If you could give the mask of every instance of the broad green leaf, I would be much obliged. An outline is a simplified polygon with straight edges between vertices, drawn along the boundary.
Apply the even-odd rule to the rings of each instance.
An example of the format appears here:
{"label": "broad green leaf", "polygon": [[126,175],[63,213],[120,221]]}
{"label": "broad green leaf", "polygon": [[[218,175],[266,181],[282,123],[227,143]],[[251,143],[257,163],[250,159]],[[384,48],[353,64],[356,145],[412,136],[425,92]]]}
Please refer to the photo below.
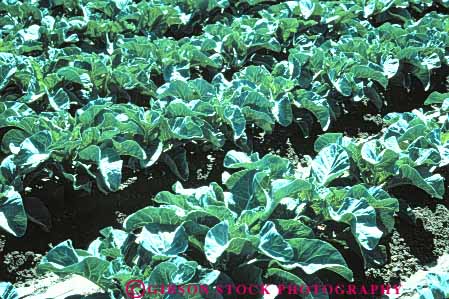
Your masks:
{"label": "broad green leaf", "polygon": [[182,221],[181,217],[185,215],[185,213],[183,210],[170,207],[155,207],[149,206],[138,211],[132,214],[125,219],[123,226],[127,231],[131,231],[137,228],[142,227],[148,224],[173,225],[179,225]]}
{"label": "broad green leaf", "polygon": [[265,211],[265,216],[267,219],[276,208],[283,198],[290,197],[296,197],[298,193],[310,191],[312,189],[312,185],[309,182],[299,179],[290,180],[286,179],[275,179],[277,180],[272,180],[271,185],[271,193],[268,199]]}
{"label": "broad green leaf", "polygon": [[252,109],[247,107],[243,107],[242,110],[245,116],[247,123],[253,123],[264,130],[265,132],[270,133],[272,132],[272,129],[275,123],[275,121],[269,112],[263,112]]}
{"label": "broad green leaf", "polygon": [[68,110],[70,109],[70,99],[67,93],[61,88],[59,89],[58,89],[56,93],[49,93],[48,96],[49,101],[50,105],[55,111]]}
{"label": "broad green leaf", "polygon": [[8,131],[3,135],[2,144],[2,150],[6,153],[12,152],[17,153],[17,152],[20,148],[20,144],[29,136],[25,131],[17,129],[12,129]]}
{"label": "broad green leaf", "polygon": [[326,147],[321,150],[312,162],[312,176],[316,178],[317,182],[322,185],[327,185],[335,179],[339,177],[349,170],[349,157],[345,150],[341,146],[334,144]]}
{"label": "broad green leaf", "polygon": [[236,256],[250,256],[254,255],[257,250],[255,246],[252,245],[257,242],[254,240],[258,238],[254,237],[250,238],[235,237],[230,240],[229,245],[226,250],[227,253],[231,253],[235,255]]}
{"label": "broad green leaf", "polygon": [[270,221],[267,221],[259,233],[260,239],[259,249],[266,255],[281,262],[286,262],[292,259],[294,255],[293,250],[291,247],[277,231],[274,223]]}
{"label": "broad green leaf", "polygon": [[386,229],[388,233],[392,231],[394,227],[395,223],[395,213],[399,211],[399,203],[397,199],[392,197],[385,191],[379,186],[369,188],[369,189],[364,186],[359,184],[352,187],[345,196],[359,199],[363,198],[376,210],[382,223]]}
{"label": "broad green leaf", "polygon": [[225,220],[217,224],[208,231],[206,235],[204,246],[204,252],[206,256],[207,260],[215,264],[217,261],[226,250],[230,244],[229,225],[228,221]]}
{"label": "broad green leaf", "polygon": [[198,267],[198,263],[194,261],[189,261],[184,258],[180,257],[178,257],[173,259],[173,264],[174,262],[177,267],[177,268],[176,272],[171,275],[171,280],[172,278],[173,283],[178,285],[185,284],[192,280],[194,277],[197,271],[195,270],[200,267]]}
{"label": "broad green leaf", "polygon": [[9,83],[9,82],[14,75],[17,71],[17,67],[10,65],[0,65],[0,77],[2,78],[0,82],[0,90],[3,90]]}
{"label": "broad green leaf", "polygon": [[103,275],[106,273],[110,263],[105,260],[96,257],[85,255],[80,256],[78,251],[74,249],[70,240],[68,240],[59,244],[50,250],[47,254],[41,261],[38,267],[38,272],[45,272],[50,271],[58,275],[71,274],[76,274],[84,277],[96,284],[104,288],[109,286],[111,283],[106,280]]}
{"label": "broad green leaf", "polygon": [[292,196],[290,197],[295,197],[296,193],[303,191],[308,191],[312,189],[312,185],[308,182],[303,180],[297,179],[292,180],[288,179],[275,179],[277,180],[272,180],[271,184],[272,190],[272,195],[273,199],[277,202],[281,200],[282,198]]}
{"label": "broad green leaf", "polygon": [[45,130],[37,133],[27,138],[21,143],[20,148],[14,159],[14,161],[19,167],[24,169],[25,172],[29,172],[46,160],[50,158],[51,151],[49,148],[52,142],[52,138],[49,131]]}
{"label": "broad green leaf", "polygon": [[383,69],[383,72],[387,77],[389,79],[395,76],[397,73],[399,69],[399,65],[400,65],[399,59],[395,58],[388,58],[384,60],[382,65]]}
{"label": "broad green leaf", "polygon": [[444,179],[441,175],[437,174],[433,175],[424,171],[420,171],[408,165],[403,165],[399,168],[401,179],[393,183],[398,185],[405,184],[412,184],[421,189],[425,191],[430,195],[435,198],[442,199],[444,194]]}
{"label": "broad green leaf", "polygon": [[329,128],[331,120],[331,116],[330,109],[327,99],[315,93],[308,91],[302,90],[295,95],[295,100],[294,104],[299,108],[303,108],[310,111],[318,120],[320,124],[323,131],[325,131]]}
{"label": "broad green leaf", "polygon": [[7,282],[0,282],[0,298],[5,299],[19,299],[19,295],[17,291],[11,283]]}
{"label": "broad green leaf", "polygon": [[353,281],[353,273],[348,267],[342,255],[333,246],[326,242],[318,239],[297,238],[295,239],[291,239],[287,241],[294,250],[294,258],[285,263],[278,263],[285,269],[290,270],[298,267],[308,274],[312,274],[322,269],[326,269],[335,272],[349,281]]}
{"label": "broad green leaf", "polygon": [[25,234],[27,227],[27,216],[23,204],[21,195],[10,186],[0,185],[1,189],[0,198],[0,228],[17,237],[21,237]]}
{"label": "broad green leaf", "polygon": [[364,199],[345,198],[341,206],[335,212],[331,207],[329,210],[330,217],[335,221],[345,223],[350,225],[352,233],[362,247],[368,250],[374,249],[382,236],[382,232],[377,228],[376,219],[376,212],[374,208],[368,204],[368,202]]}
{"label": "broad green leaf", "polygon": [[113,140],[114,146],[114,147],[119,155],[123,155],[135,157],[135,158],[145,160],[147,159],[147,156],[145,152],[141,146],[136,141],[132,140],[127,140],[121,141],[123,142]]}
{"label": "broad green leaf", "polygon": [[167,225],[162,225],[155,223],[148,224],[143,227],[142,231],[138,237],[137,241],[140,242],[141,246],[155,255],[169,257],[174,257],[183,253],[188,249],[188,236],[183,226],[175,227]]}
{"label": "broad green leaf", "polygon": [[331,82],[337,91],[342,95],[346,97],[350,97],[352,93],[352,89],[351,84],[346,75],[344,73],[343,75],[339,74],[338,73],[339,77],[335,77],[338,75],[336,73],[333,69],[329,71],[328,75]]}
{"label": "broad green leaf", "polygon": [[321,135],[316,139],[316,140],[314,144],[314,149],[316,153],[320,152],[322,149],[330,145],[335,143],[337,144],[341,144],[340,140],[344,137],[342,133],[326,133]]}
{"label": "broad green leaf", "polygon": [[299,221],[294,219],[277,219],[273,221],[278,231],[285,239],[300,238],[312,238],[314,235],[313,231],[310,227]]}
{"label": "broad green leaf", "polygon": [[81,159],[88,160],[92,161],[98,164],[98,173],[96,177],[99,188],[104,192],[117,191],[119,188],[121,183],[122,171],[123,160],[121,160],[119,154],[114,148],[106,146],[102,148],[96,145],[91,145],[86,148],[80,151],[79,155]]}
{"label": "broad green leaf", "polygon": [[449,99],[449,93],[442,93],[435,91],[428,96],[424,103],[425,105],[438,104],[442,104],[444,101]]}
{"label": "broad green leaf", "polygon": [[311,0],[300,0],[299,3],[299,8],[300,6],[301,13],[304,18],[305,19],[309,19],[312,15],[314,13],[315,7],[315,2]]}
{"label": "broad green leaf", "polygon": [[[117,152],[110,148],[108,149],[102,150],[101,155],[100,162],[99,160],[98,167],[101,181],[100,185],[104,184],[106,188],[106,192],[109,191],[117,191],[121,183],[122,174],[121,171],[123,163],[123,160],[121,160]],[[97,181],[98,183],[98,176]]]}
{"label": "broad green leaf", "polygon": [[278,123],[285,127],[289,126],[292,122],[293,118],[292,105],[291,101],[289,98],[288,94],[285,94],[284,96],[279,99],[275,101],[275,105],[272,109],[273,114],[275,118]]}
{"label": "broad green leaf", "polygon": [[[293,285],[297,287],[298,289],[302,287],[304,288],[308,285],[301,278],[294,274],[284,270],[277,268],[270,268],[266,271],[265,278],[270,278],[270,280],[274,280],[278,286],[284,286]],[[305,299],[315,299],[311,292],[309,293],[304,292]],[[282,290],[279,295],[284,295],[288,294],[288,289],[286,290]],[[279,288],[278,289],[280,292]]]}
{"label": "broad green leaf", "polygon": [[160,288],[163,286],[172,284],[173,283],[172,278],[175,274],[177,270],[177,268],[175,264],[171,262],[163,262],[159,264],[152,270],[148,281],[148,283],[151,285],[155,287],[155,289]]}
{"label": "broad green leaf", "polygon": [[381,84],[384,89],[386,89],[388,85],[388,79],[382,72],[375,70],[372,68],[368,66],[356,65],[351,68],[351,71],[356,78],[363,78],[372,79],[376,81],[380,84]]}
{"label": "broad green leaf", "polygon": [[226,155],[224,159],[224,167],[229,168],[239,168],[247,166],[251,166],[255,164],[252,163],[259,160],[259,157],[257,153],[253,154],[249,157],[246,153],[233,150],[231,150],[226,153]]}
{"label": "broad green leaf", "polygon": [[226,107],[224,112],[224,116],[226,120],[231,126],[234,133],[234,140],[236,140],[242,137],[245,133],[246,121],[244,115],[242,111],[239,106],[231,105],[233,106],[228,106]]}
{"label": "broad green leaf", "polygon": [[188,139],[201,138],[203,137],[203,133],[199,123],[195,122],[195,121],[192,117],[186,116],[188,117],[178,117],[169,120],[170,129],[176,138],[183,139]]}
{"label": "broad green leaf", "polygon": [[163,143],[158,141],[157,145],[154,145],[148,146],[144,149],[145,153],[146,159],[142,159],[140,162],[140,166],[143,168],[146,168],[151,166],[157,162],[157,161],[160,157],[163,151]]}
{"label": "broad green leaf", "polygon": [[364,143],[361,150],[361,155],[364,160],[371,164],[380,167],[384,167],[388,171],[388,167],[392,165],[400,157],[397,153],[389,149],[383,149],[383,146],[380,141],[376,140],[371,140]]}
{"label": "broad green leaf", "polygon": [[187,154],[184,148],[180,147],[176,147],[170,151],[162,154],[161,159],[178,178],[185,181],[189,178],[189,168],[187,160]]}

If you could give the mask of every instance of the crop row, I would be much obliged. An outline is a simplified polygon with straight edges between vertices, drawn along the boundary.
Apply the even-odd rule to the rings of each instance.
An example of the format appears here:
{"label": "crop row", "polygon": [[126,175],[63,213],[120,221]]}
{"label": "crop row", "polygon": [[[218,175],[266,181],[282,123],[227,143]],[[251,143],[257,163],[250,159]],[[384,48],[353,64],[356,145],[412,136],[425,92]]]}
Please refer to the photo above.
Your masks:
{"label": "crop row", "polygon": [[[49,46],[62,47],[72,44],[80,44],[86,47],[89,41],[97,46],[106,44],[117,35],[130,36],[144,36],[152,38],[160,38],[171,34],[177,37],[196,35],[197,27],[219,22],[231,22],[236,16],[247,15],[256,15],[261,11],[267,11],[283,23],[290,23],[287,27],[294,32],[295,19],[301,19],[300,23],[311,18],[323,24],[344,24],[353,19],[369,20],[377,26],[386,22],[400,23],[431,11],[441,11],[448,7],[447,1],[404,1],[400,0],[384,1],[327,1],[324,5],[318,1],[303,0],[298,2],[290,1],[286,2],[253,0],[229,1],[225,0],[213,1],[160,0],[142,1],[89,1],[81,0],[40,2],[38,7],[31,1],[8,1],[0,2],[0,13],[3,18],[1,23],[2,35],[2,51],[13,52],[17,51],[22,54],[39,52]],[[40,31],[45,36],[40,40],[32,38]]]}
{"label": "crop row", "polygon": [[[165,37],[154,39],[147,36],[135,36],[117,35],[105,48],[92,42],[90,47],[77,43],[60,45],[50,42],[51,23],[18,31],[13,40],[4,44],[0,58],[1,72],[3,76],[0,91],[4,100],[15,100],[25,103],[33,103],[37,111],[44,111],[48,109],[63,110],[78,108],[98,97],[112,97],[114,102],[131,102],[148,108],[150,98],[158,98],[157,88],[174,80],[184,80],[203,78],[210,82],[221,75],[229,80],[233,74],[250,65],[264,66],[272,74],[294,80],[292,87],[309,90],[323,94],[335,88],[339,95],[359,101],[366,99],[381,108],[383,97],[379,94],[387,88],[389,80],[398,73],[399,84],[410,89],[410,76],[418,78],[425,89],[429,89],[431,71],[447,63],[448,35],[446,28],[448,22],[440,15],[431,12],[418,21],[408,20],[404,27],[387,23],[376,28],[368,22],[357,19],[348,11],[344,22],[339,19],[318,22],[312,19],[303,20],[296,15],[294,8],[285,5],[283,10],[267,10],[260,12],[261,17],[242,16],[234,19],[231,23],[218,23],[206,25],[201,35],[188,37],[177,40]],[[20,50],[24,47],[33,48],[26,43],[39,43],[38,57],[28,56]],[[95,52],[91,47],[98,47]]]}
{"label": "crop row", "polygon": [[[389,114],[384,118],[388,126],[379,135],[366,139],[349,138],[337,133],[322,134],[315,143],[316,156],[301,164],[293,166],[289,160],[272,154],[260,158],[257,153],[250,155],[232,150],[225,156],[224,165],[230,172],[223,173],[223,184],[214,183],[195,189],[186,189],[178,182],[173,187],[173,192],[163,191],[157,194],[153,200],[158,206],[151,205],[128,216],[121,230],[109,227],[101,231],[102,236],[93,242],[87,250],[74,249],[70,240],[55,246],[44,258],[38,268],[42,272],[53,272],[60,275],[79,274],[98,284],[114,298],[126,297],[125,286],[129,280],[142,278],[146,285],[215,285],[251,282],[274,284],[278,282],[300,285],[320,283],[319,271],[326,268],[349,281],[353,280],[353,274],[337,247],[343,243],[362,256],[366,266],[380,265],[386,260],[378,240],[394,228],[394,215],[399,211],[399,202],[387,192],[395,186],[411,184],[425,191],[434,198],[442,198],[444,191],[443,178],[434,171],[449,164],[449,133],[448,128],[449,94],[433,93],[425,103],[437,107],[426,114],[421,109],[410,112]],[[305,298],[315,298],[312,293]],[[350,236],[345,233],[349,228]]]}
{"label": "crop row", "polygon": [[[429,13],[418,21],[409,20],[404,27],[387,23],[376,28],[368,22],[358,22],[355,18],[360,11],[348,10],[343,14],[345,22],[339,19],[314,21],[311,15],[323,13],[312,5],[305,16],[304,4],[283,3],[260,12],[261,18],[246,16],[235,18],[230,25],[218,23],[205,26],[203,34],[179,40],[118,36],[105,53],[86,53],[92,49],[68,45],[58,50],[49,37],[52,22],[19,30],[13,39],[14,51],[0,54],[0,70],[3,76],[1,84],[0,127],[4,129],[2,151],[8,155],[1,163],[1,183],[7,200],[15,203],[18,212],[23,210],[19,194],[35,180],[45,177],[69,180],[75,189],[91,190],[93,180],[101,191],[108,192],[119,190],[123,166],[135,169],[148,168],[160,159],[181,179],[187,179],[188,173],[185,149],[180,146],[187,142],[205,142],[218,149],[229,139],[247,151],[247,126],[254,125],[270,133],[276,123],[287,126],[296,121],[305,135],[309,134],[313,119],[317,119],[324,131],[343,113],[346,102],[371,102],[379,109],[390,100],[382,95],[395,78],[404,88],[410,88],[411,76],[419,79],[425,89],[431,89],[430,76],[433,70],[448,64],[448,20],[442,20],[440,15]],[[38,57],[20,55],[22,47],[31,47],[29,43],[39,45],[41,51],[45,40],[48,48]],[[261,49],[269,54],[284,52],[286,60],[278,59],[260,53]],[[154,75],[163,76],[160,84],[153,83]],[[25,230],[8,230],[16,235],[22,235]],[[209,77],[202,73],[205,69],[212,70]],[[331,31],[326,35],[318,35],[323,29]],[[309,117],[297,113],[296,109],[308,113]],[[27,219],[17,218],[15,222],[23,222]],[[233,78],[226,78],[229,70]]]}

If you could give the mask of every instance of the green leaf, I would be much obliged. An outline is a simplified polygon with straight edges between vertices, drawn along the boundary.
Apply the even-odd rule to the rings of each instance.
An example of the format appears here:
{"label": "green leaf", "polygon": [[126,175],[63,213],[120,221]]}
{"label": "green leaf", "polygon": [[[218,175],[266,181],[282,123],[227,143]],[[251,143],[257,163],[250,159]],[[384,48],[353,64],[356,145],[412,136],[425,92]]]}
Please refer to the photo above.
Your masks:
{"label": "green leaf", "polygon": [[151,166],[155,164],[162,154],[163,150],[163,143],[159,141],[156,145],[152,145],[148,146],[144,149],[146,158],[139,161],[140,163],[141,168],[146,168]]}
{"label": "green leaf", "polygon": [[139,235],[137,241],[140,242],[141,246],[155,255],[169,257],[174,257],[185,252],[188,247],[188,236],[183,226],[178,226],[178,227],[167,225],[161,225],[157,223],[152,223],[144,226],[141,233]]}
{"label": "green leaf", "polygon": [[[294,274],[281,269],[275,268],[269,268],[266,272],[265,277],[275,281],[277,285],[294,285],[298,288],[301,288],[306,289],[307,284],[301,278]],[[314,299],[314,297],[311,292],[304,292],[304,299]],[[284,290],[278,295],[288,294],[288,290]]]}
{"label": "green leaf", "polygon": [[123,155],[135,157],[135,158],[144,160],[148,158],[147,157],[146,153],[140,145],[136,141],[132,140],[117,141],[113,140],[114,147],[119,155]]}
{"label": "green leaf", "polygon": [[395,76],[397,73],[399,69],[399,65],[400,65],[399,59],[395,58],[386,58],[382,65],[383,69],[383,72],[388,79],[389,79]]}
{"label": "green leaf", "polygon": [[169,120],[170,129],[176,138],[181,139],[187,139],[203,138],[203,132],[201,128],[199,123],[194,121],[194,118],[188,116],[186,117],[178,117]]}
{"label": "green leaf", "polygon": [[302,108],[310,111],[318,120],[320,124],[323,131],[325,131],[329,128],[331,121],[331,114],[329,104],[327,99],[313,92],[309,91],[301,90],[295,96],[295,104],[298,108]]}
{"label": "green leaf", "polygon": [[61,88],[59,88],[56,93],[49,93],[48,96],[49,101],[50,105],[55,111],[68,110],[70,109],[70,99],[67,93]]}
{"label": "green leaf", "polygon": [[389,149],[383,149],[382,150],[383,146],[379,140],[371,140],[364,143],[361,150],[361,155],[363,159],[369,163],[378,167],[384,167],[387,171],[390,166],[394,164],[399,157],[397,153]]}
{"label": "green leaf", "polygon": [[9,82],[14,75],[17,71],[17,67],[10,65],[0,65],[0,79],[1,77],[0,86],[0,90],[3,90],[9,83]]}
{"label": "green leaf", "polygon": [[321,135],[316,139],[316,140],[314,144],[314,149],[316,153],[320,152],[322,149],[334,143],[339,144],[341,144],[340,140],[344,137],[342,133],[326,133]]}
{"label": "green leaf", "polygon": [[370,206],[365,199],[345,198],[342,204],[336,212],[331,207],[329,210],[330,217],[335,221],[350,224],[352,233],[361,246],[368,250],[373,250],[377,245],[383,233],[377,228],[376,219],[376,212],[374,208]]}
{"label": "green leaf", "polygon": [[180,147],[176,147],[170,151],[162,154],[161,159],[178,178],[185,181],[189,178],[189,168],[187,160],[187,154],[184,148]]}
{"label": "green leaf", "polygon": [[1,190],[0,197],[0,228],[17,237],[21,237],[25,234],[27,227],[27,216],[24,208],[22,199],[21,195],[17,192],[10,186],[0,185]]}
{"label": "green leaf", "polygon": [[420,171],[408,165],[402,165],[399,170],[401,179],[396,182],[391,181],[391,184],[398,184],[396,185],[405,184],[412,184],[421,189],[425,191],[430,195],[435,198],[442,199],[445,191],[444,188],[444,179],[441,175],[437,174],[432,175],[422,170]]}
{"label": "green leaf", "polygon": [[272,180],[271,185],[271,193],[266,206],[265,212],[265,216],[267,219],[276,208],[283,198],[290,197],[294,198],[298,196],[296,195],[301,192],[306,192],[312,190],[312,185],[308,182],[303,180],[297,179],[293,180],[283,179],[275,179],[277,180]]}
{"label": "green leaf", "polygon": [[104,184],[107,189],[103,191],[116,191],[120,188],[122,173],[121,171],[123,163],[116,151],[110,148],[108,149],[102,150],[100,160],[98,164],[98,167],[100,175],[100,181],[99,181],[97,176],[97,182],[100,182],[100,186]]}
{"label": "green leaf", "polygon": [[84,277],[96,284],[104,288],[108,288],[113,284],[102,276],[105,274],[110,264],[110,263],[105,260],[85,254],[79,255],[80,252],[74,249],[70,240],[63,242],[52,248],[42,260],[38,266],[38,272],[52,272],[59,275],[70,274],[76,274]]}
{"label": "green leaf", "polygon": [[442,104],[445,100],[449,100],[449,93],[442,93],[435,91],[428,96],[424,103],[425,105],[438,104]]}
{"label": "green leaf", "polygon": [[123,226],[127,231],[131,231],[137,228],[142,227],[148,224],[173,225],[179,225],[182,221],[181,217],[186,214],[181,210],[170,207],[155,207],[149,206],[138,211],[128,216],[125,220]]}
{"label": "green leaf", "polygon": [[254,162],[260,161],[258,153],[255,153],[250,156],[249,157],[246,153],[233,150],[231,150],[226,153],[226,155],[224,159],[224,167],[229,168],[239,168],[254,169],[256,164]]}
{"label": "green leaf", "polygon": [[229,224],[227,220],[226,220],[217,224],[208,231],[206,235],[204,246],[204,252],[208,261],[214,263],[218,262],[217,261],[230,245]]}
{"label": "green leaf", "polygon": [[319,184],[323,185],[327,185],[335,179],[339,177],[349,170],[349,157],[345,150],[341,146],[334,144],[326,147],[321,150],[312,162],[311,169],[312,167],[312,176],[315,177]]}
{"label": "green leaf", "polygon": [[356,65],[351,68],[351,71],[356,78],[363,78],[372,79],[376,81],[380,84],[381,84],[384,89],[386,89],[388,85],[388,79],[382,72],[374,70],[374,69],[368,66]]}
{"label": "green leaf", "polygon": [[294,219],[277,219],[273,221],[276,226],[278,231],[285,239],[300,238],[312,238],[314,235],[313,231],[310,227],[298,220]]}
{"label": "green leaf", "polygon": [[272,195],[273,199],[277,202],[286,197],[296,197],[296,194],[302,191],[307,191],[312,189],[312,185],[308,182],[303,180],[297,179],[292,180],[288,179],[275,179],[277,180],[272,180],[271,184],[272,188]]}
{"label": "green leaf", "polygon": [[397,199],[392,197],[384,190],[378,186],[367,189],[365,186],[359,184],[352,187],[351,188],[346,195],[346,197],[356,198],[360,199],[362,198],[366,199],[369,204],[375,209],[388,233],[389,233],[393,230],[395,223],[395,213],[399,211],[399,203]]}
{"label": "green leaf", "polygon": [[291,247],[277,231],[274,223],[270,221],[267,221],[262,228],[259,234],[260,238],[259,249],[266,255],[272,258],[282,262],[286,262],[292,259],[294,255],[293,249]]}
{"label": "green leaf", "polygon": [[155,267],[151,273],[148,282],[150,285],[155,286],[155,289],[159,288],[166,285],[171,285],[172,281],[171,277],[176,273],[177,269],[176,265],[174,263],[170,262],[162,262]]}
{"label": "green leaf", "polygon": [[17,129],[12,129],[8,131],[3,135],[2,144],[2,150],[6,153],[13,152],[15,148],[19,149],[20,148],[20,144],[30,135],[25,132],[25,131]]}
{"label": "green leaf", "polygon": [[337,74],[336,73],[333,69],[329,71],[328,75],[331,82],[337,91],[342,95],[346,97],[350,97],[352,93],[352,89],[351,84],[349,80],[345,74],[344,74],[337,78]]}
{"label": "green leaf", "polygon": [[35,168],[48,159],[49,159],[51,152],[49,148],[52,142],[52,138],[49,131],[45,130],[37,133],[27,138],[21,143],[20,148],[14,159],[15,164],[24,170],[24,172],[31,172]]}
{"label": "green leaf", "polygon": [[304,18],[305,19],[309,19],[313,14],[315,9],[315,5],[314,1],[310,0],[300,0],[299,3],[300,10],[302,15]]}
{"label": "green leaf", "polygon": [[98,164],[98,173],[96,176],[98,186],[102,191],[106,193],[110,191],[116,191],[120,188],[121,181],[123,160],[121,160],[119,155],[117,151],[113,148],[109,147],[106,145],[101,148],[96,145],[91,145],[86,148],[80,151],[79,155],[81,159],[88,160],[92,161]]}
{"label": "green leaf", "polygon": [[19,299],[19,295],[17,291],[11,283],[7,282],[0,282],[0,298],[5,299]]}
{"label": "green leaf", "polygon": [[241,138],[245,134],[246,120],[244,115],[240,107],[233,105],[229,106],[226,106],[224,113],[225,120],[230,124],[234,133],[234,140],[237,140]]}
{"label": "green leaf", "polygon": [[292,122],[293,118],[292,105],[291,101],[289,98],[289,94],[285,94],[279,99],[275,101],[275,105],[272,109],[273,114],[275,118],[278,123],[285,127],[289,126]]}
{"label": "green leaf", "polygon": [[290,270],[299,267],[307,274],[312,274],[322,269],[326,269],[335,272],[349,281],[353,281],[353,273],[348,267],[342,255],[330,244],[324,241],[316,239],[297,238],[295,239],[291,239],[287,241],[294,250],[294,258],[290,261],[286,263],[278,263],[284,268]]}

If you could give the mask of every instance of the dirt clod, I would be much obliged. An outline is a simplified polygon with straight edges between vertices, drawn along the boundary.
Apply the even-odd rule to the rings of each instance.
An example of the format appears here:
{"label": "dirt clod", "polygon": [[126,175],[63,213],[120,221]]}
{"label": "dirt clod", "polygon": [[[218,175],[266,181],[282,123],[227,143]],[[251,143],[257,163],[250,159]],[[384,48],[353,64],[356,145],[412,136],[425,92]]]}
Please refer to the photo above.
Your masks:
{"label": "dirt clod", "polygon": [[418,270],[422,270],[426,266],[431,265],[436,261],[438,257],[449,251],[449,219],[447,216],[449,213],[449,209],[442,205],[436,205],[435,211],[428,207],[417,207],[413,209],[415,215],[417,220],[417,224],[414,228],[407,225],[399,224],[389,239],[388,244],[390,260],[388,264],[380,268],[371,268],[367,270],[367,276],[375,280],[379,280],[384,283],[397,283],[401,280],[405,280]]}
{"label": "dirt clod", "polygon": [[35,268],[36,266],[42,258],[42,254],[37,254],[31,251],[13,251],[4,255],[4,259],[3,263],[9,273],[14,273],[15,282],[17,283],[32,279],[36,277],[36,273]]}

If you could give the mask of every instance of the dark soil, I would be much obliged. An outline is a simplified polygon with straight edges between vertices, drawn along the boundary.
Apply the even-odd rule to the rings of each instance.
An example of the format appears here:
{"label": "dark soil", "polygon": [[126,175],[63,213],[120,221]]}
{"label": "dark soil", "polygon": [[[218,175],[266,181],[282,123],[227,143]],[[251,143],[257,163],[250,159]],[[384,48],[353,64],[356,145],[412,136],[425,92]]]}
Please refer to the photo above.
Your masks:
{"label": "dark soil", "polygon": [[254,152],[258,152],[261,157],[269,153],[278,155],[287,158],[295,165],[301,160],[304,155],[314,155],[313,145],[316,138],[305,138],[301,136],[299,128],[293,125],[287,128],[283,127],[275,128],[274,133],[269,135],[261,133],[254,135],[252,139],[253,149]]}
{"label": "dark soil", "polygon": [[[447,81],[449,73],[449,65],[444,65],[438,69],[432,70],[430,78],[430,87],[426,90],[420,81],[416,77],[412,76],[405,78],[405,74],[409,75],[411,74],[406,72],[412,67],[408,65],[403,65],[400,67],[404,69],[404,74],[400,72],[396,76],[392,78],[385,93],[385,97],[389,100],[387,106],[382,109],[382,114],[384,115],[391,112],[409,112],[415,109],[424,107],[424,101],[432,92],[437,91],[443,93],[448,91],[448,83]],[[410,81],[410,88],[404,88],[403,86],[403,81]]]}
{"label": "dark soil", "polygon": [[[386,264],[378,268],[363,269],[363,262],[360,256],[347,248],[336,246],[343,255],[348,264],[349,268],[353,270],[355,279],[354,284],[368,286],[372,284],[396,285],[405,280],[413,274],[426,267],[435,265],[438,257],[449,250],[449,213],[449,209],[443,205],[438,204],[434,210],[428,207],[422,207],[414,208],[413,212],[416,217],[416,225],[397,217],[395,228],[390,236],[386,236],[381,240],[380,245],[386,246],[388,260]],[[320,277],[324,283],[348,285],[347,281],[333,273],[329,271],[321,271]],[[360,299],[361,295],[353,296],[346,296],[343,298]],[[343,297],[335,295],[329,298],[341,299]],[[380,294],[379,296],[373,298],[381,298]]]}
{"label": "dark soil", "polygon": [[434,211],[428,207],[420,208],[415,208],[413,211],[417,219],[417,224],[411,227],[409,223],[398,223],[388,243],[390,262],[380,269],[370,269],[366,272],[372,279],[387,283],[396,283],[407,278],[425,266],[432,266],[443,253],[449,251],[449,220],[447,216],[449,211],[444,205],[438,205]]}
{"label": "dark soil", "polygon": [[434,256],[440,256],[445,253],[449,252],[449,209],[443,205],[438,205],[434,211],[428,207],[420,208],[415,208],[415,213],[416,217],[422,221],[426,230],[430,232],[433,236],[433,246],[428,246],[433,248],[432,252]]}
{"label": "dark soil", "polygon": [[0,253],[2,253],[5,247],[6,243],[6,237],[4,235],[0,234]]}
{"label": "dark soil", "polygon": [[31,251],[25,251],[27,252],[19,251],[13,251],[4,255],[4,259],[3,262],[5,269],[8,273],[14,273],[15,276],[20,278],[20,281],[27,281],[36,277],[36,273],[35,268],[43,256],[41,254],[37,254]]}
{"label": "dark soil", "polygon": [[[379,280],[386,283],[396,283],[408,277],[425,266],[432,266],[444,252],[449,250],[449,220],[447,215],[449,214],[449,202],[447,201],[449,188],[446,186],[446,193],[443,200],[432,198],[424,191],[414,186],[407,185],[390,189],[391,194],[400,200],[401,211],[396,219],[396,226],[391,236],[381,242],[387,246],[389,259],[388,263],[380,269],[369,269],[366,274],[372,279]],[[446,185],[449,177],[448,167],[435,171],[445,177]],[[411,210],[411,215],[407,215],[404,211],[408,206]]]}

